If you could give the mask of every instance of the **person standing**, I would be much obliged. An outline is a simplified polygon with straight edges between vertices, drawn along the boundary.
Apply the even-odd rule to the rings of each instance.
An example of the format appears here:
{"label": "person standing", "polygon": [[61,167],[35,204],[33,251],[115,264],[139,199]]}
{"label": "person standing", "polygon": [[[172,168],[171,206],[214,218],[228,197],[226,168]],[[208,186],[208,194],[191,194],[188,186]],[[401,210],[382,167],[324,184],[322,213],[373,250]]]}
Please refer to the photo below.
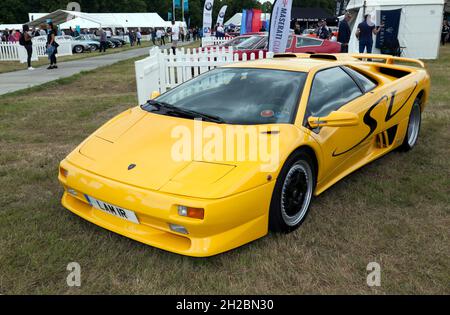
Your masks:
{"label": "person standing", "polygon": [[28,25],[23,25],[23,30],[21,36],[19,40],[20,45],[21,45],[26,49],[27,53],[27,60],[28,70],[34,70],[34,69],[31,65],[32,51],[33,53],[32,42],[32,33],[31,33]]}
{"label": "person standing", "polygon": [[441,44],[444,45],[445,45],[448,39],[448,38],[450,31],[450,27],[448,21],[449,20],[444,20],[443,23],[442,31],[441,36]]}
{"label": "person standing", "polygon": [[339,23],[339,28],[337,40],[341,45],[341,53],[348,53],[348,45],[350,40],[351,32],[350,28],[349,23],[352,17],[350,13],[348,12],[344,15],[344,19]]}
{"label": "person standing", "polygon": [[141,32],[139,30],[136,32],[137,46],[141,46],[141,42],[142,36]]}
{"label": "person standing", "polygon": [[99,36],[100,38],[100,48],[99,52],[102,53],[102,52],[106,52],[107,40],[107,35],[105,31],[104,31],[101,27]]}
{"label": "person standing", "polygon": [[48,68],[49,70],[58,68],[57,63],[57,59],[56,57],[58,44],[56,42],[56,38],[57,30],[54,26],[52,22],[48,23],[47,45],[47,54],[49,58],[50,62],[50,64]]}
{"label": "person standing", "polygon": [[8,36],[8,42],[14,42],[12,43],[16,42],[15,32],[14,30],[10,30]]}
{"label": "person standing", "polygon": [[323,39],[329,39],[330,35],[330,32],[328,28],[325,20],[321,20],[319,25],[318,34],[318,38]]}
{"label": "person standing", "polygon": [[176,55],[176,51],[179,38],[180,34],[180,29],[178,25],[176,25],[174,19],[172,22],[171,34],[172,34],[172,45],[173,54]]}
{"label": "person standing", "polygon": [[152,28],[151,31],[151,36],[153,45],[156,46],[156,36],[157,38],[156,32],[156,28]]}
{"label": "person standing", "polygon": [[371,21],[370,15],[366,14],[364,17],[364,21],[359,24],[356,33],[356,35],[359,40],[359,53],[364,53],[365,50],[370,54],[373,48],[373,35],[378,34],[381,29],[381,26],[376,27]]}

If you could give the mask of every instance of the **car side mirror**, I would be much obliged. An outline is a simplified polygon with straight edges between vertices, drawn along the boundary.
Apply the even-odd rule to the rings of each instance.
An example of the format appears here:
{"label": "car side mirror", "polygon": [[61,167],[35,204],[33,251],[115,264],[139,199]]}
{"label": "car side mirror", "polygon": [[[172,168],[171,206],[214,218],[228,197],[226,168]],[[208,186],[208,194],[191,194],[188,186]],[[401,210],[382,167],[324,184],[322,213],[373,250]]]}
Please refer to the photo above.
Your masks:
{"label": "car side mirror", "polygon": [[359,117],[357,114],[349,112],[333,111],[328,116],[324,117],[308,117],[308,123],[311,128],[326,127],[339,127],[354,126],[358,125],[359,121]]}
{"label": "car side mirror", "polygon": [[160,96],[160,92],[158,91],[153,91],[151,94],[150,99],[153,100],[158,97]]}

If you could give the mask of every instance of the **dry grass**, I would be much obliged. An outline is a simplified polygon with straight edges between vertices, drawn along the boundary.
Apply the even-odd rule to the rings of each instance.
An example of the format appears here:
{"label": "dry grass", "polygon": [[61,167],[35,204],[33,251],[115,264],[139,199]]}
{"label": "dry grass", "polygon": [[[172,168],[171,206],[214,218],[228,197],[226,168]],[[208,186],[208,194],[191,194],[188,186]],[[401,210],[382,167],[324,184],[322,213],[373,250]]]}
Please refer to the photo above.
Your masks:
{"label": "dry grass", "polygon": [[[450,96],[448,92],[450,67],[450,48],[444,48],[440,60],[428,64],[433,80],[432,93],[424,119],[420,141],[415,149],[408,154],[392,153],[351,175],[317,198],[306,222],[298,231],[289,235],[272,235],[230,252],[207,259],[194,259],[169,253],[129,240],[84,221],[60,206],[61,189],[56,179],[58,162],[83,139],[109,118],[136,104],[133,64],[128,61],[41,87],[1,97],[0,105],[0,294],[11,294],[143,293],[152,294],[300,294],[304,293],[397,294],[417,293],[434,294],[450,294],[449,236],[450,218],[449,188]],[[66,286],[66,265],[72,261],[80,262],[82,269],[82,287],[74,289]],[[380,262],[382,270],[382,287],[370,289],[366,283],[366,265],[372,261]]]}

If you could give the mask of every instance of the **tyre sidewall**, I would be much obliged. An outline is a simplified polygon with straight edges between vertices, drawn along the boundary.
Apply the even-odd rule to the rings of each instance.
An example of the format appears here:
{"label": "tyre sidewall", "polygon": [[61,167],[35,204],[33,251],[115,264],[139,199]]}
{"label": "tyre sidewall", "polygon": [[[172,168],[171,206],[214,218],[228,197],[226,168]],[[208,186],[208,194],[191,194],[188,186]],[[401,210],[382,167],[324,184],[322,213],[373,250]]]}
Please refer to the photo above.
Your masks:
{"label": "tyre sidewall", "polygon": [[[304,221],[307,218],[315,189],[316,183],[316,171],[310,155],[305,151],[300,149],[294,152],[286,161],[277,179],[272,196],[269,214],[269,229],[273,232],[289,233],[297,229]],[[287,175],[294,164],[301,160],[305,161],[309,166],[311,170],[313,183],[311,200],[307,210],[302,219],[294,226],[287,225],[283,218],[281,208],[282,189]]]}

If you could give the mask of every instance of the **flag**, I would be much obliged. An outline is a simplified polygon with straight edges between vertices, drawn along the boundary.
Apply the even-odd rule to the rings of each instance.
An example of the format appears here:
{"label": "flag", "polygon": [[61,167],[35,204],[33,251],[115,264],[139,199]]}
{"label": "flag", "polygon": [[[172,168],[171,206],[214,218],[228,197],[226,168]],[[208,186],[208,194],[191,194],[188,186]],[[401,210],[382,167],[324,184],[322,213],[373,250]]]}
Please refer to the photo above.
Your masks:
{"label": "flag", "polygon": [[246,28],[247,12],[247,10],[243,10],[242,14],[241,23],[240,35],[246,34],[247,33]]}
{"label": "flag", "polygon": [[203,22],[203,35],[204,37],[208,37],[211,35],[212,19],[212,12],[214,0],[206,0],[204,5]]}
{"label": "flag", "polygon": [[217,24],[222,25],[223,25],[224,21],[225,13],[226,15],[227,5],[225,5],[220,9],[217,19]]}
{"label": "flag", "polygon": [[285,53],[290,31],[290,27],[292,4],[292,0],[276,0],[273,6],[269,34],[269,51],[276,53]]}
{"label": "flag", "polygon": [[247,10],[246,28],[247,33],[253,32],[252,31],[253,14],[253,10]]}
{"label": "flag", "polygon": [[261,17],[262,11],[259,9],[253,9],[252,27],[252,32],[258,32],[261,30],[262,26]]}

